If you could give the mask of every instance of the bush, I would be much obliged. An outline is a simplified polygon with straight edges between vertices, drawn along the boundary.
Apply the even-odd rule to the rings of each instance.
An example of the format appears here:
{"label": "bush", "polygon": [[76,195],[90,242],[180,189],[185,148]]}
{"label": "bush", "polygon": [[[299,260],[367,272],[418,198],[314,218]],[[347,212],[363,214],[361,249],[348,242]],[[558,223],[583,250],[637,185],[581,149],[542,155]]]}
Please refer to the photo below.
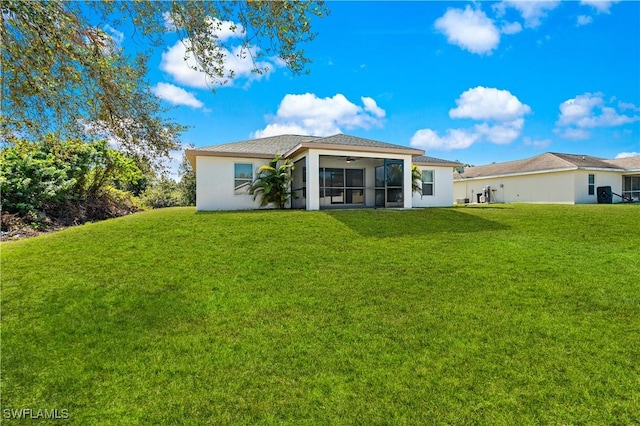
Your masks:
{"label": "bush", "polygon": [[18,141],[0,151],[0,189],[2,196],[2,212],[19,217],[24,223],[45,226],[55,223],[66,225],[75,224],[117,216],[139,210],[130,194],[115,188],[116,184],[125,186],[135,184],[144,177],[133,160],[116,150],[109,148],[105,141],[87,143],[76,140],[61,141],[53,135],[48,135],[38,142]]}
{"label": "bush", "polygon": [[146,190],[141,194],[140,199],[141,203],[145,206],[153,208],[160,208],[184,205],[182,194],[175,182],[167,178],[162,178],[154,182],[146,188]]}

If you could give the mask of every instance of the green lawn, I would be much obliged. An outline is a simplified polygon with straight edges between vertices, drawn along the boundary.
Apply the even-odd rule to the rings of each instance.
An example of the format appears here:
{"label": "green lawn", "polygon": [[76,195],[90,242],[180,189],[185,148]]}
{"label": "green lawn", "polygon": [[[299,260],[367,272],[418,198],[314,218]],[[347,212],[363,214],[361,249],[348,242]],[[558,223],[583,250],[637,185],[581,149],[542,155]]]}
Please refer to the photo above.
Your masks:
{"label": "green lawn", "polygon": [[151,211],[2,245],[2,416],[7,418],[9,409],[66,409],[73,424],[492,424],[640,424],[640,205],[497,205],[484,207],[314,212],[290,211],[197,213],[188,208]]}

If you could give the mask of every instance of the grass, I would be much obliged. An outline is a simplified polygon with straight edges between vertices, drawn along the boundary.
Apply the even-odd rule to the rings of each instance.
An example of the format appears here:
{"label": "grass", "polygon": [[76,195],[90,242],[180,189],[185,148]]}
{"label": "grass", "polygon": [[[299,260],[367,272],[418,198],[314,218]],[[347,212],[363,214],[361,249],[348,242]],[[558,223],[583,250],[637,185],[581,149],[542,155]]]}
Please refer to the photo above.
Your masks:
{"label": "grass", "polygon": [[67,422],[78,424],[619,424],[640,424],[640,209],[632,205],[496,205],[483,208],[460,208],[313,212],[295,211],[195,213],[193,209],[165,209],[73,228],[57,233],[2,245],[2,412],[20,408],[69,410]]}

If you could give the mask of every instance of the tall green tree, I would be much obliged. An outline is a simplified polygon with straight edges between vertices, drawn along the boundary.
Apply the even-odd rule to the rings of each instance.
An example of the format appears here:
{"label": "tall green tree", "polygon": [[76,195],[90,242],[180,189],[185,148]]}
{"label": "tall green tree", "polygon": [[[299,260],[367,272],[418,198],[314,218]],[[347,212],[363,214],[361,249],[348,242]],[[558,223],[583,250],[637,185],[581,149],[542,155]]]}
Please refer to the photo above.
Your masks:
{"label": "tall green tree", "polygon": [[258,170],[256,178],[252,183],[249,189],[249,193],[253,195],[253,199],[260,197],[261,202],[261,206],[266,206],[271,203],[275,204],[276,208],[283,209],[291,196],[291,192],[290,183],[292,179],[291,171],[295,168],[293,164],[288,158],[281,162],[279,157],[275,157],[268,165],[263,165]]}
{"label": "tall green tree", "polygon": [[[136,156],[146,161],[163,156],[179,146],[178,138],[184,127],[166,118],[159,100],[151,92],[146,77],[146,64],[153,49],[165,45],[169,26],[187,46],[187,54],[196,58],[194,68],[205,73],[213,83],[233,76],[233,69],[227,69],[224,52],[226,40],[219,35],[221,22],[230,22],[243,29],[244,40],[240,54],[254,58],[254,71],[260,73],[266,71],[259,60],[262,55],[279,56],[295,74],[304,71],[309,60],[305,55],[302,45],[315,37],[311,29],[312,18],[326,16],[327,10],[321,2],[310,1],[244,2],[209,1],[51,1],[1,0],[0,5],[0,37],[2,44],[0,82],[3,102],[0,129],[4,142],[20,139],[36,140],[53,131],[61,138],[80,138],[95,139],[96,135],[108,138],[127,154]],[[111,29],[121,30],[145,48],[134,55],[128,53],[107,33]],[[259,51],[251,46],[261,46]]]}
{"label": "tall green tree", "polygon": [[[184,154],[179,169],[179,175],[178,188],[180,195],[182,205],[192,206],[196,204],[196,177],[190,162]],[[195,146],[191,145],[187,148],[192,148]]]}

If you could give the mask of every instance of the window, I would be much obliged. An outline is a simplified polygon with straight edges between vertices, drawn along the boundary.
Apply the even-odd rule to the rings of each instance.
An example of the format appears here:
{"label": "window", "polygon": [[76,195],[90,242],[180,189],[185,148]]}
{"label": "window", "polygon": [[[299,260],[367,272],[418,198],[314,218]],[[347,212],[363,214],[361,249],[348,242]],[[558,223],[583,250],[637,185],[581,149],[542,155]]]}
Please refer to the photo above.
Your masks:
{"label": "window", "polygon": [[623,176],[623,187],[622,196],[629,197],[636,201],[640,201],[640,176]]}
{"label": "window", "polygon": [[430,196],[434,196],[434,177],[435,173],[434,170],[422,170],[422,195]]}
{"label": "window", "polygon": [[326,168],[320,168],[319,172],[320,182],[320,206],[352,204],[364,204],[364,169],[358,169]]}
{"label": "window", "polygon": [[375,206],[380,207],[401,207],[403,204],[403,198],[404,194],[403,187],[404,175],[403,160],[384,159],[384,164],[375,168]]}
{"label": "window", "polygon": [[593,174],[589,174],[588,177],[588,195],[595,195],[595,175]]}
{"label": "window", "polygon": [[234,163],[234,195],[244,195],[249,194],[249,188],[253,180],[253,165],[248,163]]}

